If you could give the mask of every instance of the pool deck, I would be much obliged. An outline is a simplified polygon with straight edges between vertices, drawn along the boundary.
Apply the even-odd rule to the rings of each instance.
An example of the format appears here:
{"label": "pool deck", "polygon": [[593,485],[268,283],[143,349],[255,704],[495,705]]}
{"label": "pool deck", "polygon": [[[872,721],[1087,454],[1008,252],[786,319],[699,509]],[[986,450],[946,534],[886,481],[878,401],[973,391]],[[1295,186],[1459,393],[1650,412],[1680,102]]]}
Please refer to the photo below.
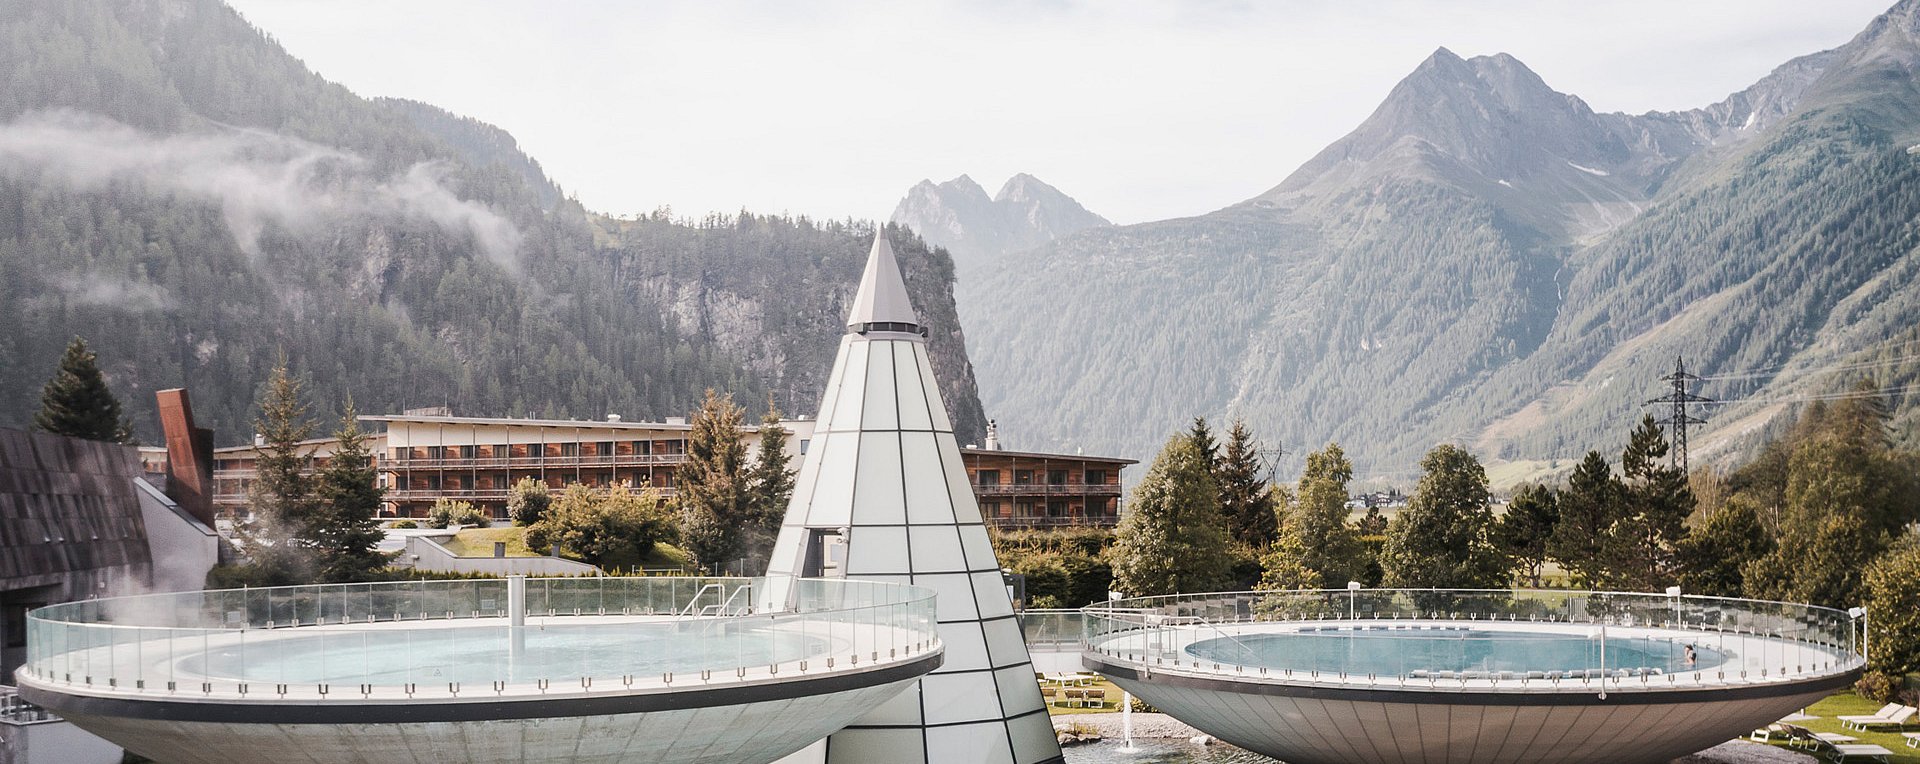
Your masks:
{"label": "pool deck", "polygon": [[1084,665],[1093,670],[1155,680],[1183,678],[1216,682],[1392,691],[1519,695],[1726,691],[1742,688],[1797,689],[1805,682],[1829,683],[1849,676],[1860,668],[1860,660],[1842,648],[1754,634],[1642,626],[1606,625],[1606,639],[1647,639],[1699,645],[1725,656],[1725,662],[1696,671],[1650,673],[1609,669],[1603,677],[1594,672],[1500,671],[1418,671],[1401,674],[1285,670],[1214,662],[1188,652],[1196,643],[1261,634],[1305,634],[1370,638],[1418,637],[1436,630],[1454,633],[1464,630],[1592,637],[1601,628],[1598,624],[1507,620],[1429,620],[1364,619],[1349,621],[1263,622],[1165,626],[1114,634],[1089,645],[1083,654]]}

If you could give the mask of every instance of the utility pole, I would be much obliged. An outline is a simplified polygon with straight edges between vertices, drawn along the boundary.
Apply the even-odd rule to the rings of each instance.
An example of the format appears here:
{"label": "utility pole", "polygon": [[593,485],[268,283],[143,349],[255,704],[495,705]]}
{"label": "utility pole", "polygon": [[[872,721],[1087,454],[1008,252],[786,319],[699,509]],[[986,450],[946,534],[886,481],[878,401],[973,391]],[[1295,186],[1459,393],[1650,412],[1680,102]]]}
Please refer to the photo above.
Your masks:
{"label": "utility pole", "polygon": [[1684,473],[1688,471],[1688,427],[1705,424],[1706,420],[1691,416],[1687,408],[1689,404],[1713,403],[1713,399],[1700,396],[1689,391],[1689,383],[1699,383],[1700,377],[1686,372],[1683,357],[1676,357],[1676,366],[1674,372],[1659,379],[1671,385],[1671,391],[1666,395],[1648,401],[1643,405],[1670,404],[1670,412],[1667,417],[1656,422],[1666,427],[1671,436],[1670,456],[1672,464]]}
{"label": "utility pole", "polygon": [[1279,446],[1270,447],[1257,449],[1256,453],[1267,465],[1267,484],[1273,484],[1277,475],[1277,468],[1280,458],[1289,453]]}

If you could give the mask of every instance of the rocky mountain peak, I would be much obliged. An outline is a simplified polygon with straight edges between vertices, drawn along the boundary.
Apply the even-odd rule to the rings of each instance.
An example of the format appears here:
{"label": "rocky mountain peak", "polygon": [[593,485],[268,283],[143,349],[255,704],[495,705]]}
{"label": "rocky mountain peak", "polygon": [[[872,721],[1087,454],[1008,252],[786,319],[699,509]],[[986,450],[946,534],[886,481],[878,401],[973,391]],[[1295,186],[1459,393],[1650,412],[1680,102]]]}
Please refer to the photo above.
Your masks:
{"label": "rocky mountain peak", "polygon": [[966,174],[938,185],[926,180],[914,186],[896,208],[890,220],[913,229],[930,242],[947,248],[963,267],[970,260],[1022,250],[1089,227],[1109,224],[1106,219],[1089,211],[1071,197],[1031,175],[1022,172],[1009,178],[992,199]]}

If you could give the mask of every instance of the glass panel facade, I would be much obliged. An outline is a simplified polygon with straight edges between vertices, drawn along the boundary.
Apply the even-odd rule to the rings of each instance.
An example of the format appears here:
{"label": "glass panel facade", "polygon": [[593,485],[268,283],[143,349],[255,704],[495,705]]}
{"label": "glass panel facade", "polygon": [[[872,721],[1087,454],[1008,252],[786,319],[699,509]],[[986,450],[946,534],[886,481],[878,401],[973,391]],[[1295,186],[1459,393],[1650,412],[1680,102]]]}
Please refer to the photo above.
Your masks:
{"label": "glass panel facade", "polygon": [[[847,574],[852,575],[875,574],[906,574],[910,571],[906,528],[898,526],[867,526],[855,525],[850,531]],[[783,559],[776,554],[775,559]]]}
{"label": "glass panel facade", "polygon": [[983,596],[978,597],[981,618],[991,618],[1013,614],[1010,599],[1005,592],[1005,584],[1001,574],[998,570],[971,574],[974,588]]}
{"label": "glass panel facade", "polygon": [[969,569],[963,556],[958,528],[950,525],[936,526],[915,526],[909,531],[914,572],[965,571]]}
{"label": "glass panel facade", "polygon": [[927,389],[934,391],[929,404],[933,430],[952,432],[952,425],[942,402],[939,397],[937,379],[931,368],[925,346],[917,343],[913,347],[913,353],[919,366],[922,379],[932,381]]}
{"label": "glass panel facade", "polygon": [[866,373],[866,361],[870,345],[866,342],[855,342],[846,347],[843,353],[847,362],[838,390],[830,391],[836,398],[831,417],[821,419],[820,427],[837,429],[857,427],[864,412]]}
{"label": "glass panel facade", "polygon": [[941,760],[961,762],[991,762],[1012,761],[1005,725],[997,720],[991,723],[960,725],[927,729],[927,745],[930,750],[941,751]]}
{"label": "glass panel facade", "polygon": [[[949,498],[949,488],[941,468],[941,457],[938,451],[934,433],[901,433],[902,455],[905,465],[907,522],[949,524],[956,522],[953,504]],[[970,489],[965,495],[971,501]]]}
{"label": "glass panel facade", "polygon": [[1021,668],[1029,666],[1023,637],[1017,619],[1005,618],[983,623],[993,666],[1004,667],[1013,665],[1017,662]]}
{"label": "glass panel facade", "polygon": [[[912,583],[932,588],[938,592],[936,603],[938,620],[942,622],[972,620],[979,617],[968,574],[949,574],[914,575]],[[1000,599],[1003,603],[1007,599],[1001,595]]]}
{"label": "glass panel facade", "polygon": [[1058,756],[1059,751],[1049,715],[1045,713],[1035,713],[1008,721],[1009,732],[1014,742],[1016,754],[1014,760],[1018,764],[1038,764]]}
{"label": "glass panel facade", "polygon": [[948,624],[942,624],[938,627],[942,641],[946,648],[945,665],[970,668],[990,666],[987,646],[980,622],[959,622]]}
{"label": "glass panel facade", "polygon": [[897,400],[895,389],[894,366],[892,358],[895,342],[870,342],[865,395],[866,406],[862,414],[862,430],[887,430],[898,429]]}
{"label": "glass panel facade", "polygon": [[925,764],[924,742],[918,728],[902,729],[876,729],[850,730],[833,736],[828,747],[827,758],[829,764],[871,764],[875,762],[898,762],[902,764]]}
{"label": "glass panel facade", "polygon": [[920,378],[918,365],[914,360],[913,343],[895,343],[894,359],[896,380],[898,392],[899,427],[904,430],[932,430],[932,421],[928,410],[926,390],[933,386],[933,381]]}
{"label": "glass panel facade", "polygon": [[[991,672],[973,671],[965,673],[951,674],[935,673],[922,678],[923,705],[927,724],[942,724],[1000,718],[1001,713],[998,693]],[[983,759],[967,757],[957,760],[978,761]],[[1006,745],[1003,736],[1000,744]],[[938,747],[944,752],[949,749]]]}
{"label": "glass panel facade", "polygon": [[823,424],[831,421],[835,414],[838,387],[842,384],[842,379],[850,353],[850,339],[843,338],[833,366],[828,376],[820,409],[817,413],[817,420]]}
{"label": "glass panel facade", "polygon": [[969,570],[986,570],[997,569],[999,565],[986,530],[984,526],[970,525],[960,527],[960,535]]}
{"label": "glass panel facade", "polygon": [[892,432],[863,432],[858,435],[860,450],[853,501],[853,522],[857,524],[901,524],[906,522],[901,468],[900,434]]}
{"label": "glass panel facade", "polygon": [[849,522],[859,442],[859,434],[842,433],[828,440],[821,449],[821,459],[806,522],[811,525],[843,525]]}

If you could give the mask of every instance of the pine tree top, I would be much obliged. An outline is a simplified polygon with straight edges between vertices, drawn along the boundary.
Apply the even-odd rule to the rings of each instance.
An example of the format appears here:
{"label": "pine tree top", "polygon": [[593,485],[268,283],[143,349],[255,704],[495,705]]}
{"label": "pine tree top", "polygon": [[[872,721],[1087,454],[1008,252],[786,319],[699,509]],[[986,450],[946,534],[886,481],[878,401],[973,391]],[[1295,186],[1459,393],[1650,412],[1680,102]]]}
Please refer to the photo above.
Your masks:
{"label": "pine tree top", "polygon": [[121,416],[121,405],[108,387],[97,364],[97,358],[83,338],[76,337],[67,347],[56,372],[43,389],[41,411],[34,416],[34,427],[49,433],[105,442],[132,443],[131,424]]}

